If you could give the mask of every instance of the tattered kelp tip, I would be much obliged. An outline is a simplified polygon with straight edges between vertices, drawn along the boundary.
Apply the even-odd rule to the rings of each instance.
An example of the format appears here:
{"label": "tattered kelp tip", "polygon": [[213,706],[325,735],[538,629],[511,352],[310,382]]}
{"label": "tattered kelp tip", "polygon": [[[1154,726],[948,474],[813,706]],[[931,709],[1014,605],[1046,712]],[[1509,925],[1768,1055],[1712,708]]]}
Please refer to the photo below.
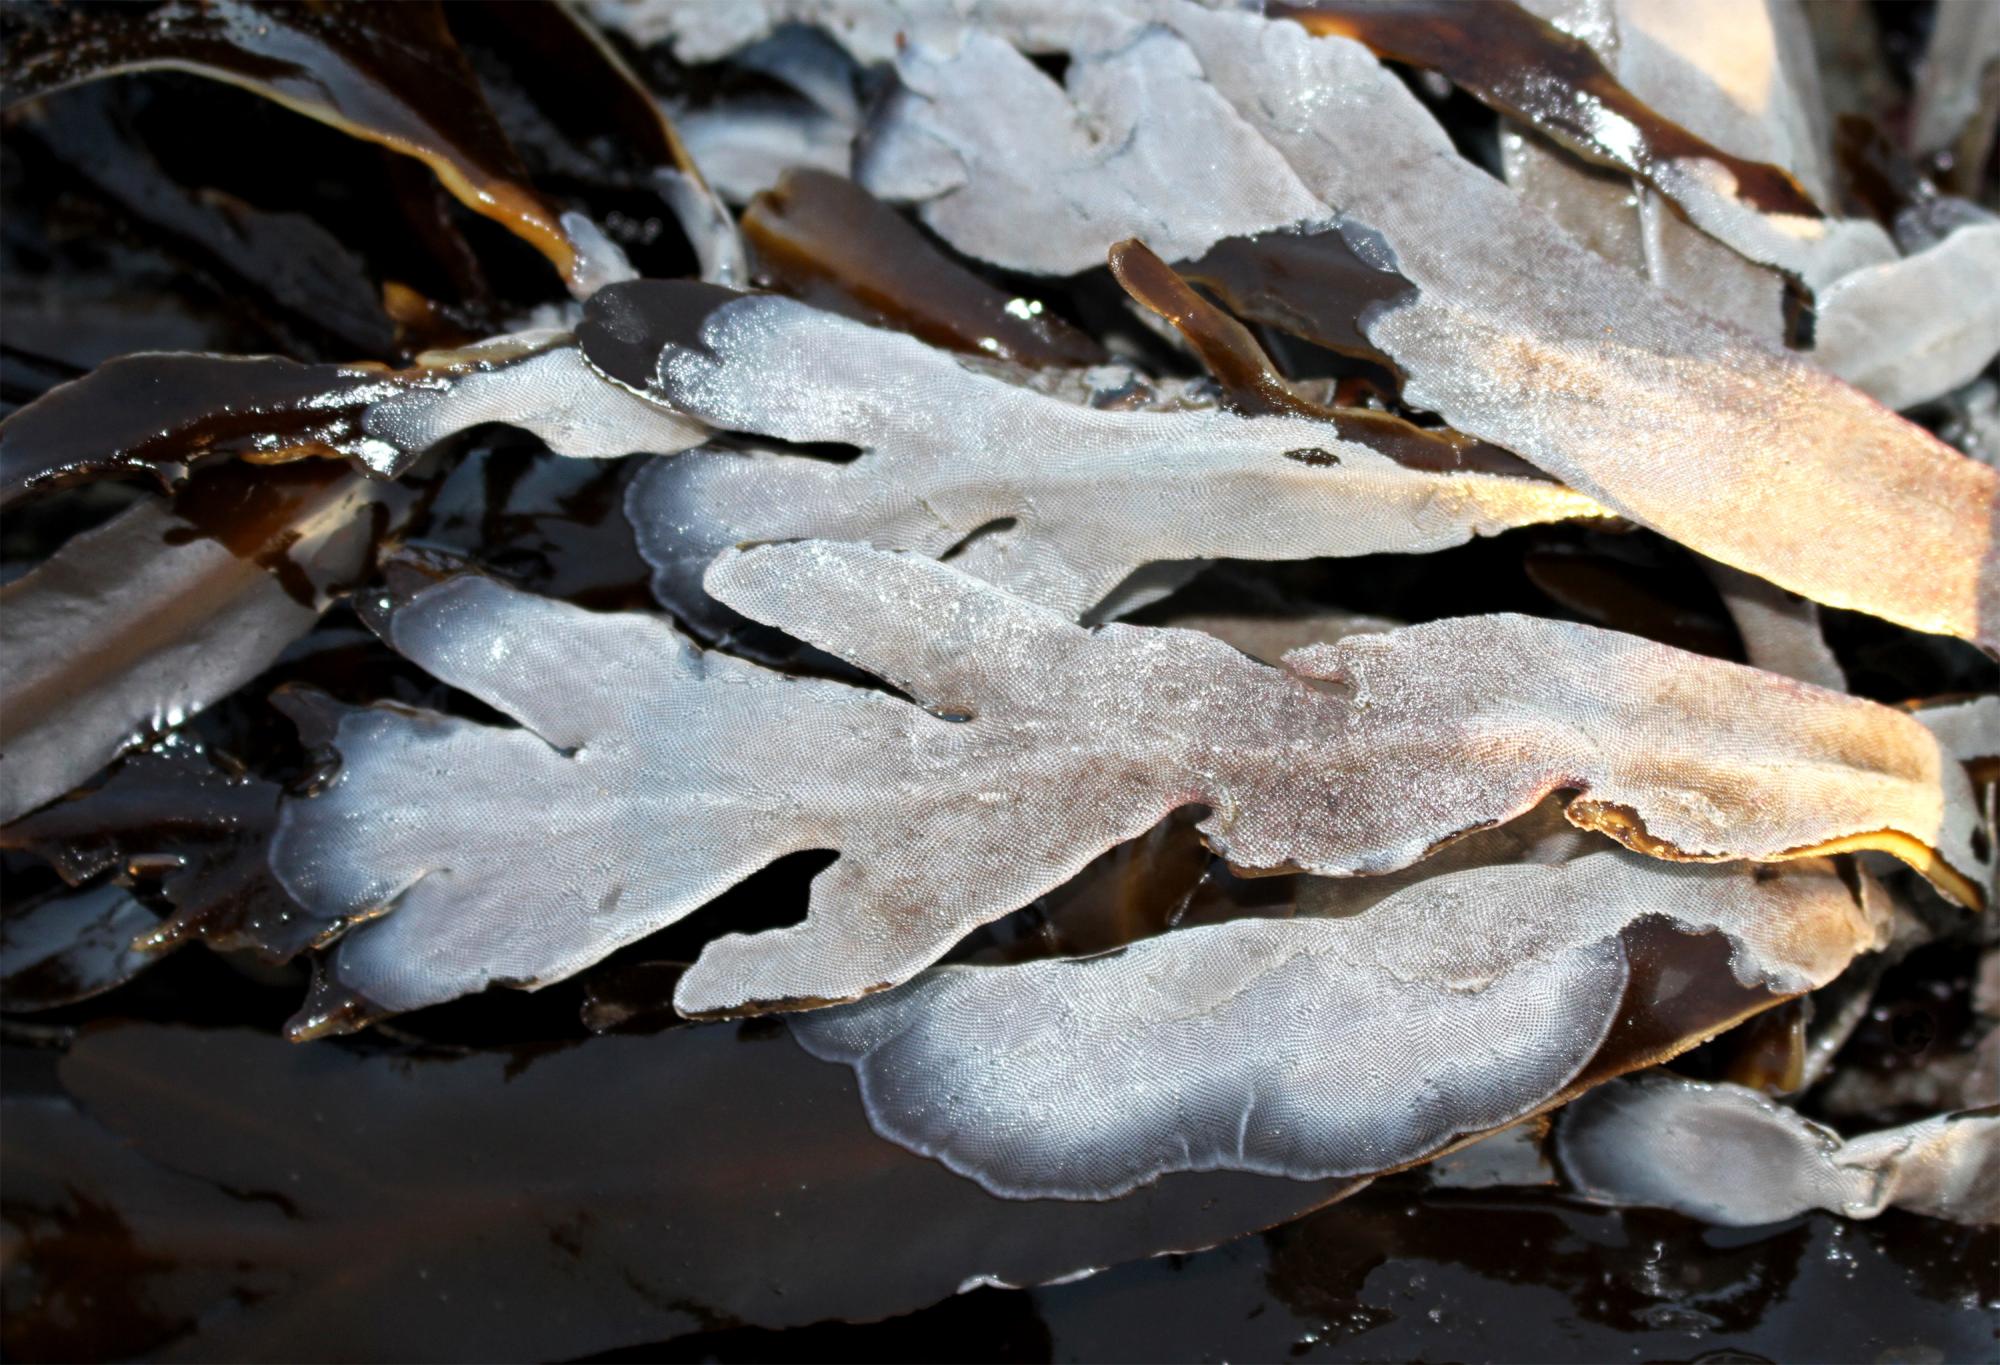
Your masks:
{"label": "tattered kelp tip", "polygon": [[302,1043],[359,1032],[395,1012],[372,1003],[364,996],[335,980],[320,962],[315,962],[313,976],[304,1005],[284,1024],[284,1035],[291,1043]]}

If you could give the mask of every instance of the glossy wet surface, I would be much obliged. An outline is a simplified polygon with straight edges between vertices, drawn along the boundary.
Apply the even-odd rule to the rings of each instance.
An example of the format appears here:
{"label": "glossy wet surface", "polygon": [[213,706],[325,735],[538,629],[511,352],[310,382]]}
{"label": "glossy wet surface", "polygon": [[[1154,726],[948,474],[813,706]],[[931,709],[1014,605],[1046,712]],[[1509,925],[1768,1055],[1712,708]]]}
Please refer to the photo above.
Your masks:
{"label": "glossy wet surface", "polygon": [[[1444,1189],[1423,1171],[1393,1177],[1318,1213],[1205,1253],[1129,1263],[1079,1281],[1020,1292],[976,1286],[980,1275],[1041,1274],[1175,1224],[1194,1234],[1224,1206],[1245,1217],[1258,1199],[1312,1199],[1311,1187],[1236,1177],[1175,1177],[1193,1203],[1133,1198],[1108,1207],[1002,1202],[866,1134],[846,1071],[804,1059],[777,1030],[707,1026],[573,1049],[461,1058],[290,1048],[246,1035],[135,1026],[96,1034],[51,1069],[49,1053],[9,1049],[6,1338],[12,1358],[401,1358],[1201,1360],[1973,1360],[1991,1354],[2000,1306],[1992,1233],[1894,1213],[1860,1224],[1818,1215],[1760,1229],[1714,1230],[1666,1212],[1594,1210],[1548,1188]],[[943,1296],[934,1306],[870,1325],[812,1324],[827,1316],[879,1317]]]}
{"label": "glossy wet surface", "polygon": [[[2000,1289],[1990,1237],[1893,1212],[1872,1224],[1848,1224],[1824,1215],[1763,1229],[1721,1232],[1667,1214],[1609,1213],[1534,1194],[1425,1193],[1412,1175],[1394,1178],[1350,1201],[1273,1232],[1194,1257],[1168,1257],[1018,1296],[984,1289],[898,1321],[866,1326],[822,1326],[782,1335],[728,1330],[596,1357],[600,1360],[992,1359],[1014,1361],[1531,1361],[1842,1362],[1974,1360],[1991,1357]],[[1965,1262],[1985,1259],[1990,1269],[1976,1280],[1961,1273]]]}

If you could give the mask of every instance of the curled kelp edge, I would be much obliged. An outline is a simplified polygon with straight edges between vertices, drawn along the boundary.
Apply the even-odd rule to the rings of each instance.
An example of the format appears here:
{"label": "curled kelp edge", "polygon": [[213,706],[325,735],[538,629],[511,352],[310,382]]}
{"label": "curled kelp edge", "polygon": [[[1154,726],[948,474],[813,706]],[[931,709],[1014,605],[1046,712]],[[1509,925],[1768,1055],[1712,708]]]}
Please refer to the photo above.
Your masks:
{"label": "curled kelp edge", "polygon": [[1871,1218],[1893,1208],[1974,1224],[2000,1223],[2000,1114],[1991,1110],[1940,1115],[1921,1122],[1845,1137],[1746,1087],[1659,1074],[1616,1083],[1580,1100],[1559,1119],[1556,1148],[1562,1166],[1578,1193],[1597,1202],[1662,1206],[1723,1226],[1759,1226],[1820,1209],[1854,1218]]}
{"label": "curled kelp edge", "polygon": [[[1723,936],[1734,991],[1767,1000],[1819,986],[1885,934],[1832,869],[1797,868],[1770,879],[1743,870],[1682,869],[1614,851],[1561,864],[1479,868],[1428,878],[1345,919],[1243,920],[1144,940],[1108,957],[991,968],[940,967],[889,995],[792,1019],[793,1032],[814,1054],[855,1067],[876,1129],[1011,1198],[1112,1198],[1171,1171],[1225,1169],[1310,1178],[1394,1170],[1561,1101],[1608,1046],[1631,980],[1628,934],[1642,919],[1665,918],[1679,934]],[[1758,1007],[1738,1001],[1696,1033],[1704,1037]]]}

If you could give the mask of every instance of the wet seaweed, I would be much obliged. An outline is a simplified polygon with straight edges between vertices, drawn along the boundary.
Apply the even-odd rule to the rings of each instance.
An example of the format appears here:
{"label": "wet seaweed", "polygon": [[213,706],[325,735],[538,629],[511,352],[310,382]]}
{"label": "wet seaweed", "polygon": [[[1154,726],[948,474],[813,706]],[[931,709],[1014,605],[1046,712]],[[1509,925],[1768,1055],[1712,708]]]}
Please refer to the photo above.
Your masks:
{"label": "wet seaweed", "polygon": [[898,0],[413,4],[23,3],[0,7],[0,875],[0,1354],[24,1359],[521,1358],[1973,1358],[1990,1345],[1992,1107],[2000,1101],[2000,956],[1992,945],[2000,674],[1993,663],[1994,40],[1982,7],[1271,4],[927,5]]}

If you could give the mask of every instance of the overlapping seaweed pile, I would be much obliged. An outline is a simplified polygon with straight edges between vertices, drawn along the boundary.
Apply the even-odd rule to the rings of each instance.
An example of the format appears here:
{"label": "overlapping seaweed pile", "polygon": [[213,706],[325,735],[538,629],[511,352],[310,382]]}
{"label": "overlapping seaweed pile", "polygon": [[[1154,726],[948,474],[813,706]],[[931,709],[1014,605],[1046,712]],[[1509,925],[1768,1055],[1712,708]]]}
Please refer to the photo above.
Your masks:
{"label": "overlapping seaweed pile", "polygon": [[[174,0],[4,9],[6,85],[0,845],[6,849],[8,1353],[566,1356],[713,1326],[882,1317],[982,1284],[1034,1285],[1275,1225],[1425,1162],[1437,1189],[1522,1184],[1734,1226],[1899,1209],[1974,1227],[2000,1220],[2000,958],[1992,944],[2000,645],[2000,220],[1992,212],[2000,30],[1993,5],[1940,5],[1906,55],[1853,6],[1536,0],[1515,4],[761,0],[362,6]],[[1880,985],[1922,963],[1950,1029],[1884,1053]]]}

